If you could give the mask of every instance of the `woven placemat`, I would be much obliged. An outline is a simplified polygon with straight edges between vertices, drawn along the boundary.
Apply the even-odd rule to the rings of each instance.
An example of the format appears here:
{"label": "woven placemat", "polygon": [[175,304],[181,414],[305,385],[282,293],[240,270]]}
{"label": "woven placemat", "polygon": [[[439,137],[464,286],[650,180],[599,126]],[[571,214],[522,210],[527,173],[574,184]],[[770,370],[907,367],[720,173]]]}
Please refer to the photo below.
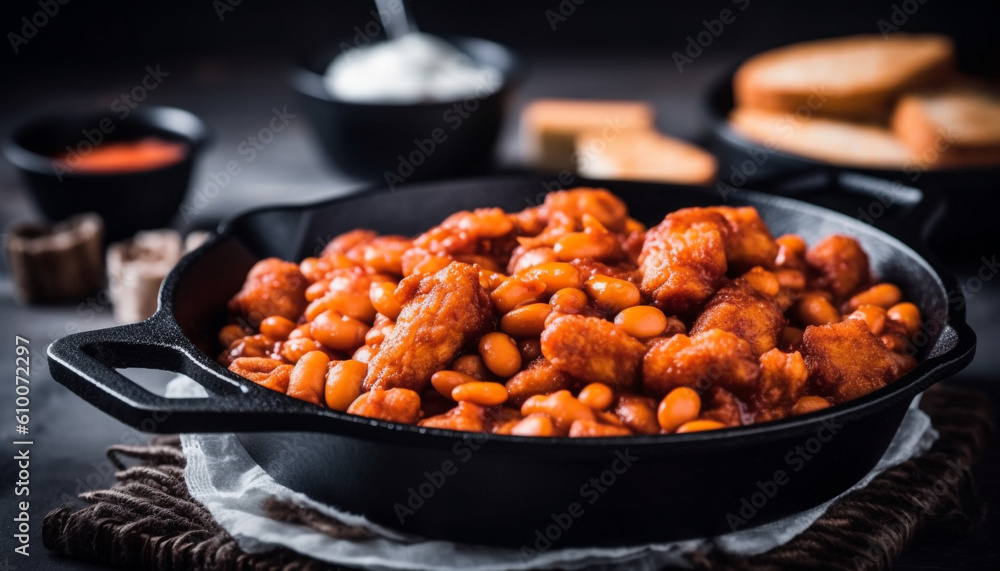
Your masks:
{"label": "woven placemat", "polygon": [[[936,529],[947,529],[953,533],[970,533],[982,519],[982,509],[970,494],[970,469],[985,451],[994,429],[993,416],[986,398],[978,393],[946,387],[936,387],[926,393],[920,406],[929,414],[941,437],[927,453],[882,473],[866,487],[842,498],[807,530],[784,545],[754,557],[733,557],[714,552],[691,554],[691,562],[696,568],[769,570],[791,568],[854,569],[886,569],[919,530],[933,523]],[[80,497],[90,505],[61,507],[50,512],[43,520],[43,543],[48,549],[60,555],[127,569],[168,570],[172,569],[299,570],[341,569],[282,548],[258,555],[243,552],[236,543],[189,494],[182,475],[185,462],[178,437],[155,438],[148,446],[111,446],[107,457],[118,467],[117,482],[111,489],[84,493]],[[368,531],[340,523],[314,511],[295,505],[273,502],[265,507],[274,519],[306,526],[338,538],[361,540],[373,537]],[[126,460],[140,464],[126,468]]]}

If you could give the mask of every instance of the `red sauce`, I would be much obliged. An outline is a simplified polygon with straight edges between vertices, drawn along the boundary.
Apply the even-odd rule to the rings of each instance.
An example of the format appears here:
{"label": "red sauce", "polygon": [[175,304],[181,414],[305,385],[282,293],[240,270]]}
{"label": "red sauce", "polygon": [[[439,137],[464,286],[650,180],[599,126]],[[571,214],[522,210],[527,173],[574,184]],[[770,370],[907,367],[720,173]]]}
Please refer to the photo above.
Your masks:
{"label": "red sauce", "polygon": [[157,169],[179,162],[184,159],[187,153],[187,145],[181,142],[169,141],[157,138],[151,137],[133,141],[107,142],[98,145],[87,153],[72,152],[60,156],[59,160],[67,166],[69,170],[80,172],[104,173],[131,172]]}

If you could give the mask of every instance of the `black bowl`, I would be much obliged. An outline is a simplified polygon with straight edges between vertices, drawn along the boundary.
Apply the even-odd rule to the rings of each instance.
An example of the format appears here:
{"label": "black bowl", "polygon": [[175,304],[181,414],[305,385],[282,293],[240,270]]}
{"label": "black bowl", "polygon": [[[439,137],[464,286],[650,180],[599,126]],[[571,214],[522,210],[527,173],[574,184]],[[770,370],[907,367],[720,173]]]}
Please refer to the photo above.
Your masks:
{"label": "black bowl", "polygon": [[[952,259],[957,249],[968,250],[977,256],[982,254],[982,243],[1000,241],[1000,226],[995,223],[996,208],[1000,203],[1000,166],[990,167],[930,170],[901,170],[879,169],[830,164],[810,158],[772,149],[737,132],[727,118],[734,107],[733,81],[734,69],[713,81],[702,100],[702,110],[711,134],[708,147],[719,159],[719,181],[736,187],[749,186],[759,188],[768,181],[808,172],[826,171],[835,172],[848,171],[895,182],[902,186],[917,186],[922,189],[945,194],[948,198],[945,216],[931,245],[935,253]],[[893,205],[874,201],[869,208],[853,213],[858,218],[868,221],[878,218]]]}
{"label": "black bowl", "polygon": [[[186,195],[196,156],[209,140],[208,128],[202,120],[188,112],[177,108],[148,106],[136,109],[123,118],[113,112],[60,113],[38,116],[21,125],[3,140],[3,151],[8,160],[18,168],[38,209],[53,223],[79,213],[92,211],[103,217],[107,239],[112,241],[126,238],[141,230],[168,226]],[[100,173],[69,170],[58,166],[54,157],[66,152],[67,146],[81,153],[105,142],[134,140],[151,136],[187,144],[187,154],[182,160],[160,168],[131,172]]]}
{"label": "black bowl", "polygon": [[292,69],[291,84],[300,95],[307,114],[329,160],[340,170],[357,178],[386,183],[393,187],[407,181],[480,172],[489,167],[510,95],[519,75],[517,57],[506,47],[484,39],[449,36],[450,41],[478,62],[491,65],[500,71],[499,88],[487,95],[446,102],[428,102],[412,104],[364,103],[338,99],[327,90],[323,79],[327,66],[341,51],[335,45],[302,60]]}

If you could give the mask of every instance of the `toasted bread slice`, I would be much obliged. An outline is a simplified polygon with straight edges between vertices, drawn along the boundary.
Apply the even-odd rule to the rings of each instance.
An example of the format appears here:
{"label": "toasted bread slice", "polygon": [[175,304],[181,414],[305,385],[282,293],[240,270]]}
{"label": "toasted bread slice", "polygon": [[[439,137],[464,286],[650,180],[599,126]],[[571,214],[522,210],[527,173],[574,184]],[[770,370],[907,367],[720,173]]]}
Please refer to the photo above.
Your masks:
{"label": "toasted bread slice", "polygon": [[577,134],[587,131],[605,131],[608,137],[630,130],[648,130],[653,127],[655,113],[653,107],[645,102],[627,101],[538,99],[529,103],[524,109],[521,119],[521,133],[526,162],[538,168],[550,170],[574,169],[573,156]]}
{"label": "toasted bread slice", "polygon": [[576,142],[577,167],[580,174],[593,178],[652,181],[703,185],[712,183],[716,176],[716,161],[713,155],[690,143],[652,131],[626,131],[615,137],[608,137],[600,131],[590,131],[578,136]]}
{"label": "toasted bread slice", "polygon": [[928,34],[896,34],[887,39],[879,35],[862,35],[793,44],[765,52],[751,58],[740,67],[734,78],[734,94],[738,106],[771,111],[796,111],[803,107],[815,115],[851,118],[874,118],[886,116],[896,96],[904,90],[933,84],[948,76],[953,70],[954,46],[947,36]]}
{"label": "toasted bread slice", "polygon": [[904,144],[926,161],[941,167],[949,167],[1000,164],[1000,90],[967,80],[945,88],[915,92],[903,96],[897,105],[891,121],[892,129]]}
{"label": "toasted bread slice", "polygon": [[735,130],[746,137],[761,143],[766,147],[833,164],[871,168],[904,169],[921,165],[919,157],[914,154],[889,130],[884,127],[825,118],[802,118],[793,113],[765,111],[750,109],[735,109],[729,117]]}

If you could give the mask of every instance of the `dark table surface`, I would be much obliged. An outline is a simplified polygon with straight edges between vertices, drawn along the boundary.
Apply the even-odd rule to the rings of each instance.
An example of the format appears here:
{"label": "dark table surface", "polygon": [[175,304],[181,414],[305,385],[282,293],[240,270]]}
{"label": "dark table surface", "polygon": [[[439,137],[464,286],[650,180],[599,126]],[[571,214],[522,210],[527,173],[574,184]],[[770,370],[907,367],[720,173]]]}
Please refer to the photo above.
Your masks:
{"label": "dark table surface", "polygon": [[[69,332],[112,326],[109,307],[98,304],[89,309],[77,305],[26,307],[13,301],[5,269],[0,284],[0,361],[13,367],[15,334],[31,340],[31,470],[29,499],[12,495],[16,472],[14,460],[0,461],[0,529],[0,569],[84,569],[97,567],[52,556],[41,544],[40,529],[43,515],[81,491],[109,486],[114,478],[102,452],[111,444],[144,442],[148,437],[90,407],[49,378],[44,358],[45,345]],[[151,94],[148,103],[179,105],[209,120],[217,138],[194,177],[193,188],[201,188],[236,155],[239,143],[265,125],[273,108],[287,107],[292,114],[299,112],[284,82],[284,61],[196,60],[164,67],[173,70],[171,80]],[[695,141],[702,136],[697,99],[709,79],[733,63],[721,54],[710,54],[680,75],[664,72],[664,58],[588,59],[585,64],[571,56],[535,58],[516,103],[535,96],[578,96],[647,99],[656,104],[661,129]],[[198,225],[207,226],[249,206],[269,203],[309,201],[349,191],[362,183],[342,176],[323,162],[305,117],[299,116],[203,210]],[[917,537],[897,565],[897,569],[980,569],[993,567],[1000,558],[1000,516],[989,510],[977,535],[957,538]],[[979,335],[979,352],[973,365],[948,383],[978,388],[999,404],[998,372],[1000,368],[1000,281],[997,277],[969,299],[969,320]],[[53,106],[87,104],[100,107],[112,99],[116,89],[64,91],[40,76],[31,90],[6,92],[0,116],[0,132],[7,132],[23,113],[36,105],[38,93],[54,94],[43,103]],[[0,163],[0,226],[34,215],[22,186],[9,164]],[[995,444],[975,471],[977,492],[988,506],[1000,500],[1000,458]],[[30,559],[13,554],[12,522],[16,500],[30,499],[31,536]],[[965,277],[978,269],[977,257],[998,255],[999,243],[968,244],[971,254],[951,261]],[[516,164],[515,114],[510,115],[498,153],[500,164]],[[0,398],[7,420],[0,422],[0,442],[13,442],[13,383],[9,383]],[[162,387],[171,374],[137,370],[127,373],[151,387]],[[14,445],[1,443],[13,456]]]}

